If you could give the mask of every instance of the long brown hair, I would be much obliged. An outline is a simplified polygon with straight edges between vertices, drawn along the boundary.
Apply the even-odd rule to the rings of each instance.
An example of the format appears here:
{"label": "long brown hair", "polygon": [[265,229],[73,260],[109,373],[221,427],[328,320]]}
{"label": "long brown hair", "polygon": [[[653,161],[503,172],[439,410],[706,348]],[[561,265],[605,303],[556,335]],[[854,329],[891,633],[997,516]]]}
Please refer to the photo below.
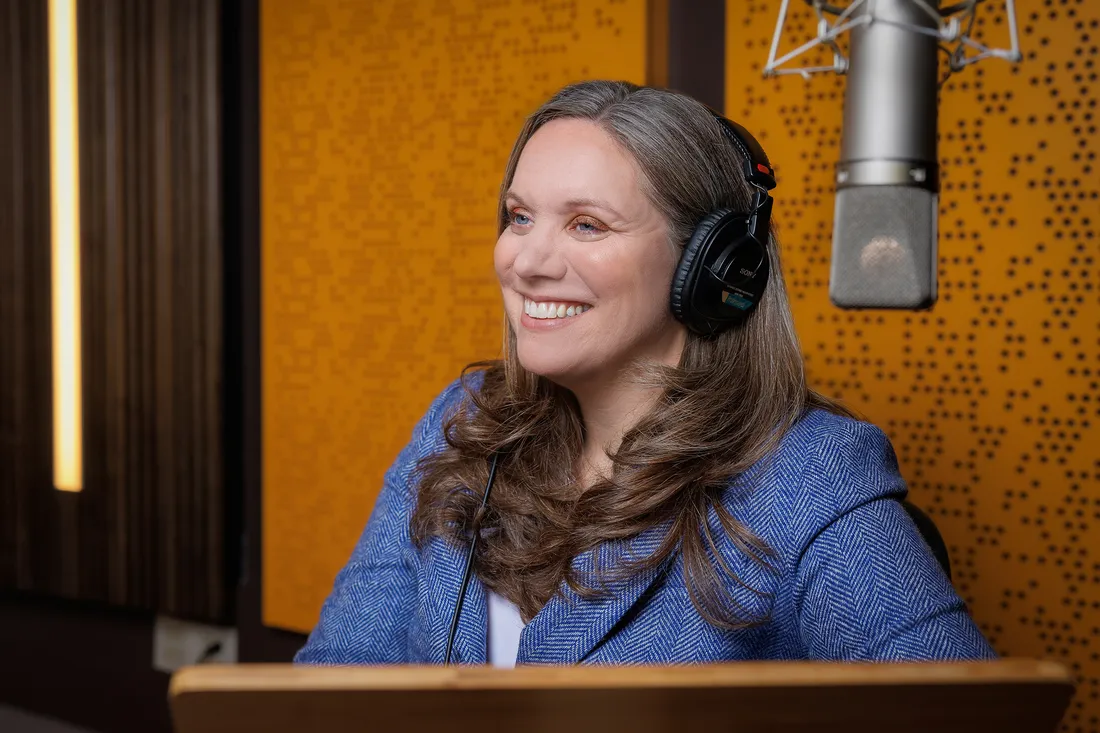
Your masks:
{"label": "long brown hair", "polygon": [[[481,532],[474,567],[486,587],[517,604],[524,618],[531,619],[565,582],[584,595],[601,591],[573,573],[571,559],[608,541],[628,539],[657,526],[668,528],[656,552],[629,566],[629,573],[660,566],[679,551],[690,596],[701,615],[715,625],[735,629],[764,621],[747,615],[723,590],[723,575],[732,576],[706,518],[713,511],[733,546],[767,566],[774,553],[724,508],[719,497],[730,481],[767,456],[809,405],[844,411],[808,388],[773,235],[769,247],[771,274],[763,299],[745,323],[711,339],[689,334],[678,366],[640,365],[633,376],[642,385],[659,388],[663,397],[625,435],[612,456],[612,476],[580,490],[574,470],[583,445],[585,429],[576,400],[570,391],[524,369],[517,358],[515,332],[507,327],[503,359],[469,365],[463,375],[469,397],[445,425],[447,448],[422,461],[417,505],[411,521],[412,538],[419,544],[436,535],[465,546],[473,530]],[[622,82],[590,81],[563,88],[528,119],[513,148],[501,189],[499,235],[508,222],[504,198],[525,145],[539,127],[556,118],[581,118],[597,123],[631,155],[642,172],[644,192],[667,219],[670,239],[682,248],[699,219],[718,207],[746,207],[751,196],[736,154],[705,106],[682,94]],[[499,464],[487,514],[478,516],[490,456],[499,453]]]}

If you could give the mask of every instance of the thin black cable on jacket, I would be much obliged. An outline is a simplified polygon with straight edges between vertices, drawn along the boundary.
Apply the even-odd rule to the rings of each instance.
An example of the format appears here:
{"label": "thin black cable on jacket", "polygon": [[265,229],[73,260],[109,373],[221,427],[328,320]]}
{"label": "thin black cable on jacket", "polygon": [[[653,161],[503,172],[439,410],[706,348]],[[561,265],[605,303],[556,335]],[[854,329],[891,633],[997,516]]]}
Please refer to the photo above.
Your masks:
{"label": "thin black cable on jacket", "polygon": [[486,511],[490,494],[495,478],[499,452],[495,452],[492,457],[487,481],[480,508],[476,517],[460,590],[452,617],[447,644],[444,665],[450,665],[457,627],[471,575],[473,559],[480,533],[480,525]]}

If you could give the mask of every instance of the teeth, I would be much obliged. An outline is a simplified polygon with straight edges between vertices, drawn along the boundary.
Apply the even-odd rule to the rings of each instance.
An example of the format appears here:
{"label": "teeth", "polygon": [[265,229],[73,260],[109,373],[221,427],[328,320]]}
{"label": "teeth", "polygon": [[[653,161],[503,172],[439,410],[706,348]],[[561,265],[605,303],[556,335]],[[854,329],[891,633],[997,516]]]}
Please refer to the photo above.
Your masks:
{"label": "teeth", "polygon": [[549,302],[541,302],[537,303],[525,297],[524,302],[524,312],[533,318],[542,319],[568,318],[586,312],[592,306]]}

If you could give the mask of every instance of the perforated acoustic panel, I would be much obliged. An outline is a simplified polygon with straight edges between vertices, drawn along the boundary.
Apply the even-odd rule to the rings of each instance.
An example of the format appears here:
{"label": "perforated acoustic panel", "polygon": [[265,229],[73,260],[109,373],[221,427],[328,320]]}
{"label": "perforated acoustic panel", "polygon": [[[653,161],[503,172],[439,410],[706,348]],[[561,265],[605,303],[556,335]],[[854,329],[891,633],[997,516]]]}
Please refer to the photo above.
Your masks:
{"label": "perforated acoustic panel", "polygon": [[396,0],[265,0],[262,5],[262,41],[264,620],[271,625],[307,631],[368,517],[384,475],[428,403],[468,362],[498,354],[502,327],[498,289],[492,269],[496,198],[504,165],[524,117],[560,85],[587,77],[609,77],[642,82],[645,70],[646,0],[457,0],[445,3]]}
{"label": "perforated acoustic panel", "polygon": [[[760,76],[776,18],[776,3],[729,0],[727,7],[727,112],[760,136],[778,171],[776,214],[799,329],[813,384],[857,408],[891,435],[915,502],[930,512],[949,543],[955,583],[1000,654],[1051,658],[1068,664],[1079,676],[1080,688],[1062,729],[1075,732],[1100,730],[1100,456],[1098,386],[1100,379],[1100,303],[1097,270],[1100,177],[1096,170],[1097,45],[1100,41],[1100,5],[1092,0],[1017,0],[1025,62],[1016,67],[992,59],[955,75],[942,92],[940,116],[941,192],[940,301],[929,313],[843,312],[829,305],[827,294],[833,207],[833,166],[839,154],[843,80],[830,76],[765,80]],[[977,28],[987,40],[1008,44],[1002,2],[988,2]],[[792,2],[790,48],[815,34],[815,19],[808,7]]]}

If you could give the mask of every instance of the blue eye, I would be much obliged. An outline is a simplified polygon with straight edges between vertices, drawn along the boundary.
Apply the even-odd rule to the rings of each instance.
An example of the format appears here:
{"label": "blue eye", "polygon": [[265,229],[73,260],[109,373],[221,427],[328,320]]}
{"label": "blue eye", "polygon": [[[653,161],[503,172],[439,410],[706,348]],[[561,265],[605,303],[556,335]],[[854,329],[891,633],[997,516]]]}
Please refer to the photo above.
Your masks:
{"label": "blue eye", "polygon": [[572,226],[576,232],[584,236],[599,235],[607,231],[606,227],[596,220],[588,217],[575,220]]}
{"label": "blue eye", "polygon": [[516,212],[513,212],[511,216],[512,223],[521,226],[528,226],[531,222],[530,217],[524,214]]}

